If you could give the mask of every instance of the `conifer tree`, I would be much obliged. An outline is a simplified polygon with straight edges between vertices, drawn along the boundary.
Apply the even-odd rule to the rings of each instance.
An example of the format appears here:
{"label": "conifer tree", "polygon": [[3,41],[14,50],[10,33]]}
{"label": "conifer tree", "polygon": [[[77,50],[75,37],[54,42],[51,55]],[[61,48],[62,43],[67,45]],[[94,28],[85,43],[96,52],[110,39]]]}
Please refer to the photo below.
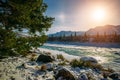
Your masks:
{"label": "conifer tree", "polygon": [[77,36],[76,31],[74,37],[76,37]]}
{"label": "conifer tree", "polygon": [[[26,54],[30,49],[34,47],[38,47],[44,43],[47,37],[46,37],[45,33],[51,26],[53,22],[54,18],[46,16],[45,14],[46,8],[47,10],[47,6],[44,2],[43,4],[43,0],[0,0],[0,56],[7,55],[24,54]],[[29,35],[24,37],[21,35],[17,35],[23,32],[23,30],[27,30],[27,35]]]}

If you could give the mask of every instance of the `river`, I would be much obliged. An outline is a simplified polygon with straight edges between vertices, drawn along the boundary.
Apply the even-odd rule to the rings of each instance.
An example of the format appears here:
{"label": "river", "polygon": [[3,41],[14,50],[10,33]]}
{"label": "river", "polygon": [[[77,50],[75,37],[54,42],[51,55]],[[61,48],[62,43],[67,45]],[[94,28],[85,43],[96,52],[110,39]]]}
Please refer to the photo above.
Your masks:
{"label": "river", "polygon": [[99,63],[101,63],[103,66],[111,68],[118,71],[119,70],[120,72],[120,48],[116,48],[104,47],[87,46],[76,45],[64,44],[59,44],[53,43],[55,44],[51,43],[53,44],[49,43],[45,43],[47,44],[43,44],[45,45],[40,48],[42,49],[46,49],[48,50],[57,51],[57,53],[60,52],[62,53],[71,55],[80,57],[85,56],[89,56],[93,57],[97,59]]}

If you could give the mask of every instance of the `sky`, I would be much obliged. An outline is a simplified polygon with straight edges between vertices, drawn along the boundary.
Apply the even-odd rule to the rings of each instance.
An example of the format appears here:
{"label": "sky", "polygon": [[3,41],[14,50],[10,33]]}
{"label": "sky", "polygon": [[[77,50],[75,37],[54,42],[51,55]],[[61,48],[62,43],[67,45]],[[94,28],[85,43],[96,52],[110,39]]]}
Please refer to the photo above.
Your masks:
{"label": "sky", "polygon": [[111,25],[120,25],[120,0],[44,0],[45,4],[46,2],[48,6],[46,13],[44,13],[48,16],[54,17],[55,18],[55,22],[54,20],[53,24],[47,33],[48,34],[57,33],[55,32],[64,31],[85,31],[91,29],[89,28],[93,28],[97,26],[101,26],[110,24]]}

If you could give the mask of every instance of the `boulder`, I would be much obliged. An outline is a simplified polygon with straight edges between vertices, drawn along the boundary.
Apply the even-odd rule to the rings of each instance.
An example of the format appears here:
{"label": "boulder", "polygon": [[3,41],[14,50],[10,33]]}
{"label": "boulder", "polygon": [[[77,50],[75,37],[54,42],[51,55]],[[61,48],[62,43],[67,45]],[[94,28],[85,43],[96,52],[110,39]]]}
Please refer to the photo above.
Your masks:
{"label": "boulder", "polygon": [[78,80],[88,80],[88,78],[86,74],[84,73],[82,73],[78,78]]}
{"label": "boulder", "polygon": [[79,73],[80,73],[81,69],[79,67],[75,67],[75,69],[74,70]]}
{"label": "boulder", "polygon": [[120,73],[115,72],[113,73],[112,73],[108,76],[114,80],[120,80]]}
{"label": "boulder", "polygon": [[42,54],[40,55],[39,56],[36,61],[38,62],[42,62],[46,63],[54,61],[55,59],[52,55]]}
{"label": "boulder", "polygon": [[92,63],[98,63],[98,62],[95,58],[91,57],[81,57],[80,60],[83,61],[87,62],[88,61]]}
{"label": "boulder", "polygon": [[118,52],[114,53],[115,54],[120,56],[120,53],[116,53]]}
{"label": "boulder", "polygon": [[109,80],[106,78],[102,78],[104,79],[100,79],[103,80]]}
{"label": "boulder", "polygon": [[20,65],[26,69],[28,68],[28,67],[26,63],[22,63],[24,64]]}
{"label": "boulder", "polygon": [[46,66],[47,66],[47,70],[52,71],[54,67],[53,63],[47,63]]}
{"label": "boulder", "polygon": [[11,75],[10,80],[17,80],[12,76]]}
{"label": "boulder", "polygon": [[83,69],[83,71],[82,69],[78,77],[78,80],[100,80],[104,77],[100,74],[93,71],[95,70],[89,69],[85,69],[87,70]]}
{"label": "boulder", "polygon": [[69,70],[65,68],[62,68],[56,71],[58,72],[55,74],[55,79],[57,80],[61,80],[59,79],[64,80],[76,80],[76,79],[73,73]]}

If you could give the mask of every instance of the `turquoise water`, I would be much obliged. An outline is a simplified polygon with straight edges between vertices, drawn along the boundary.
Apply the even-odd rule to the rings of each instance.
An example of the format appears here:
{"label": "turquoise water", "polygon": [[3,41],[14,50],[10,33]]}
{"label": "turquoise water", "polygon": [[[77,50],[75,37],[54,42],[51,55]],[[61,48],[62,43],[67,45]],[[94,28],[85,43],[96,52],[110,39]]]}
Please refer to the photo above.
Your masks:
{"label": "turquoise water", "polygon": [[88,54],[90,52],[86,52],[83,50],[70,48],[58,47],[54,47],[56,46],[52,47],[54,46],[42,46],[42,48],[46,48],[51,50],[55,50],[62,51],[71,55],[75,55],[78,56]]}
{"label": "turquoise water", "polygon": [[97,47],[83,46],[78,45],[80,46],[76,45],[78,46],[74,45],[67,45],[61,44],[63,45],[59,44],[46,44],[40,48],[43,48],[51,50],[55,50],[64,52],[71,55],[80,56],[91,56],[99,60],[99,58],[102,62],[102,64],[104,64],[108,66],[108,67],[112,67],[112,69],[114,64],[114,68],[119,70],[120,72],[120,55],[116,55],[115,53],[120,53],[120,48],[109,48]]}
{"label": "turquoise water", "polygon": [[120,56],[113,54],[115,53],[119,53],[120,51],[120,49],[118,48],[106,48],[96,47],[82,46],[78,46],[68,45],[64,45],[54,44],[56,45],[52,44],[46,44],[40,48],[46,48],[52,50],[62,51],[68,54],[78,56],[93,55],[97,55],[107,57],[111,57],[115,58],[120,57]]}

